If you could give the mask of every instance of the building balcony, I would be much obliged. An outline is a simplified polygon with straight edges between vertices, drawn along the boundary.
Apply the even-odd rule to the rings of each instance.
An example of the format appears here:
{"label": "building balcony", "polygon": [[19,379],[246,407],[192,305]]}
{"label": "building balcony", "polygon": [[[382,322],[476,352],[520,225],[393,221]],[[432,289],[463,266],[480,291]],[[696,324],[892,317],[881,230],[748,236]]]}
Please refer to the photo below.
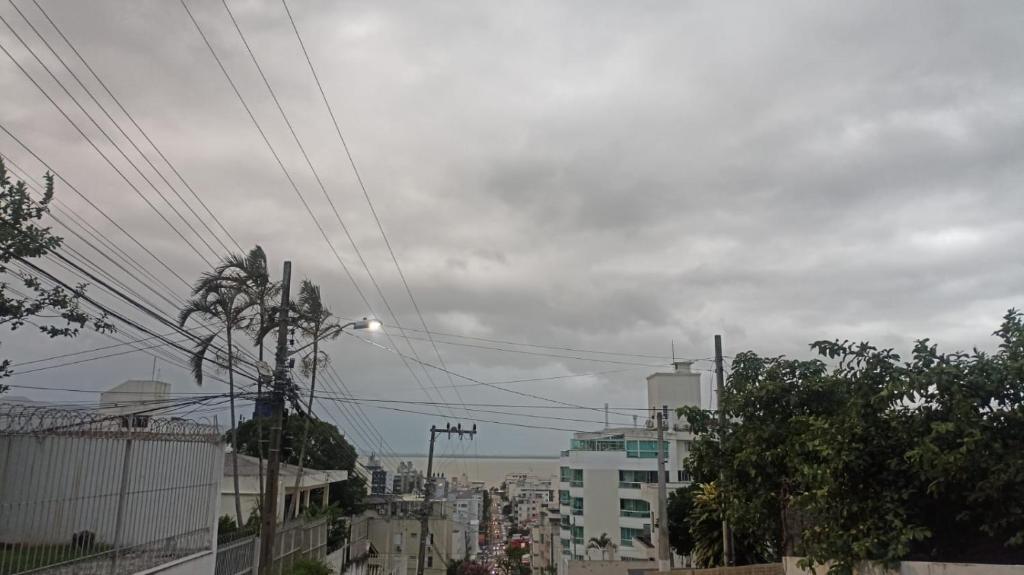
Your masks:
{"label": "building balcony", "polygon": [[571,514],[575,516],[581,516],[584,514],[583,509],[572,509]]}
{"label": "building balcony", "polygon": [[642,483],[636,482],[619,482],[619,489],[639,489],[642,487]]}
{"label": "building balcony", "polygon": [[620,510],[620,517],[635,518],[651,518],[651,511],[640,511]]}
{"label": "building balcony", "polygon": [[583,487],[583,481],[581,480],[572,480],[574,481],[570,481],[570,487]]}

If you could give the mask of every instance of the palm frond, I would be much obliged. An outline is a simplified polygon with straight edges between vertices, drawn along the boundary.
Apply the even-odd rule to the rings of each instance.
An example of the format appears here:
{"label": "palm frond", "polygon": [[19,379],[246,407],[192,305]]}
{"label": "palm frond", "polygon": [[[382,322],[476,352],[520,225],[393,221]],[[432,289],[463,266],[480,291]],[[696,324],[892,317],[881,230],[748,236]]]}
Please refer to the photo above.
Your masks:
{"label": "palm frond", "polygon": [[212,333],[201,338],[197,343],[197,345],[190,358],[190,363],[193,376],[197,384],[201,386],[203,382],[203,364],[206,358],[206,354],[217,334]]}
{"label": "palm frond", "polygon": [[183,327],[192,315],[199,314],[212,317],[218,315],[215,308],[207,298],[196,297],[188,301],[184,307],[179,311],[178,318],[179,326]]}

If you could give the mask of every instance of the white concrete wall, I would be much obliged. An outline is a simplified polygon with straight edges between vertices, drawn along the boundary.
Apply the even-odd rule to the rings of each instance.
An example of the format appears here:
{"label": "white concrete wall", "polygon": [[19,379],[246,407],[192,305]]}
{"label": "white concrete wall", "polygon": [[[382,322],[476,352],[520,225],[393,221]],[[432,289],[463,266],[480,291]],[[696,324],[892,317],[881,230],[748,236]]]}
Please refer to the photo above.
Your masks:
{"label": "white concrete wall", "polygon": [[674,424],[681,422],[674,412],[676,408],[684,406],[701,406],[700,379],[700,374],[690,372],[688,366],[682,366],[683,371],[650,374],[647,379],[648,399],[648,405],[650,409],[659,409],[667,404],[669,411],[669,422]]}
{"label": "white concrete wall", "polygon": [[[867,564],[857,569],[857,575],[1024,575],[1024,565],[997,565],[958,563],[902,561],[897,569],[887,570],[879,566]],[[796,557],[786,557],[783,562],[786,575],[810,575],[813,571],[801,569],[797,564],[800,558]],[[818,566],[816,570],[819,574],[825,571],[824,566]]]}

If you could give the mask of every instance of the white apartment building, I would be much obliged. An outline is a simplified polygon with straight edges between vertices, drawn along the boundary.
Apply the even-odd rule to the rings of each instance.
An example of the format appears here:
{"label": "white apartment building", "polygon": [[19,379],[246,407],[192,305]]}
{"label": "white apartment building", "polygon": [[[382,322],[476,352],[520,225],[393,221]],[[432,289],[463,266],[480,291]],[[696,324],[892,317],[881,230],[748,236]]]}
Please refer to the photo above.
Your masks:
{"label": "white apartment building", "polygon": [[479,540],[480,522],[482,518],[482,511],[483,497],[482,493],[476,490],[462,489],[464,490],[453,490],[449,495],[449,504],[452,510],[452,536],[451,555],[453,559],[464,559],[475,560],[478,556],[480,551]]}
{"label": "white apartment building", "polygon": [[657,434],[652,416],[664,406],[668,406],[670,425],[665,433],[666,471],[669,492],[691,482],[682,465],[688,454],[693,437],[685,424],[675,414],[675,409],[685,405],[700,406],[700,374],[692,371],[689,362],[677,362],[673,372],[651,374],[647,379],[648,405],[652,419],[642,427],[609,428],[598,432],[575,433],[568,450],[561,452],[561,467],[558,487],[561,557],[558,567],[559,575],[566,575],[569,560],[602,559],[601,551],[586,549],[590,539],[606,534],[617,547],[605,551],[603,559],[639,560],[656,560],[656,545],[657,503]]}

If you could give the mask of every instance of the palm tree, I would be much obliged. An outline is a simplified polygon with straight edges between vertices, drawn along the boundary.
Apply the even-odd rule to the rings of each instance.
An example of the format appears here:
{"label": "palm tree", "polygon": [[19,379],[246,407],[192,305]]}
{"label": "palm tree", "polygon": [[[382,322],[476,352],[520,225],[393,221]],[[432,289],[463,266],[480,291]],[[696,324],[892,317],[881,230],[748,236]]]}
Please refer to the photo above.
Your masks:
{"label": "palm tree", "polygon": [[[247,255],[230,254],[216,269],[215,274],[225,280],[233,280],[238,283],[252,305],[253,316],[246,327],[258,351],[258,360],[263,362],[265,349],[264,341],[276,326],[275,320],[279,307],[277,303],[281,289],[280,283],[271,281],[265,251],[257,244]],[[256,419],[259,495],[262,503],[264,490],[262,418],[257,414]],[[257,378],[257,406],[262,402],[263,379]]]}
{"label": "palm tree", "polygon": [[691,535],[694,542],[692,553],[692,560],[695,567],[700,568],[708,568],[720,566],[722,562],[723,552],[721,499],[719,490],[715,482],[698,484],[689,518]]}
{"label": "palm tree", "polygon": [[614,555],[614,551],[617,547],[615,543],[608,537],[607,533],[603,533],[598,537],[591,537],[587,545],[587,549],[598,549],[601,553],[602,560],[605,560],[607,551],[611,551]]}
{"label": "palm tree", "polygon": [[286,511],[286,520],[291,514],[292,508],[296,506],[301,482],[311,420],[318,367],[327,365],[329,357],[321,353],[318,346],[322,340],[337,338],[341,331],[338,323],[333,317],[332,312],[323,305],[320,288],[308,280],[303,280],[299,293],[296,318],[297,327],[301,335],[312,341],[312,351],[301,358],[301,371],[310,378],[309,398],[298,458],[298,472],[296,476],[292,499]]}
{"label": "palm tree", "polygon": [[222,324],[220,330],[212,330],[210,334],[200,338],[190,360],[193,375],[197,384],[202,386],[203,376],[203,365],[215,339],[223,330],[227,345],[226,358],[228,375],[230,414],[231,420],[232,460],[235,507],[238,525],[244,525],[240,503],[237,452],[237,423],[235,411],[234,368],[234,355],[233,332],[244,327],[248,319],[246,315],[252,304],[237,282],[224,279],[222,275],[215,273],[205,273],[193,288],[193,297],[179,313],[179,324],[182,328],[192,316],[198,314],[208,321],[217,320]]}

